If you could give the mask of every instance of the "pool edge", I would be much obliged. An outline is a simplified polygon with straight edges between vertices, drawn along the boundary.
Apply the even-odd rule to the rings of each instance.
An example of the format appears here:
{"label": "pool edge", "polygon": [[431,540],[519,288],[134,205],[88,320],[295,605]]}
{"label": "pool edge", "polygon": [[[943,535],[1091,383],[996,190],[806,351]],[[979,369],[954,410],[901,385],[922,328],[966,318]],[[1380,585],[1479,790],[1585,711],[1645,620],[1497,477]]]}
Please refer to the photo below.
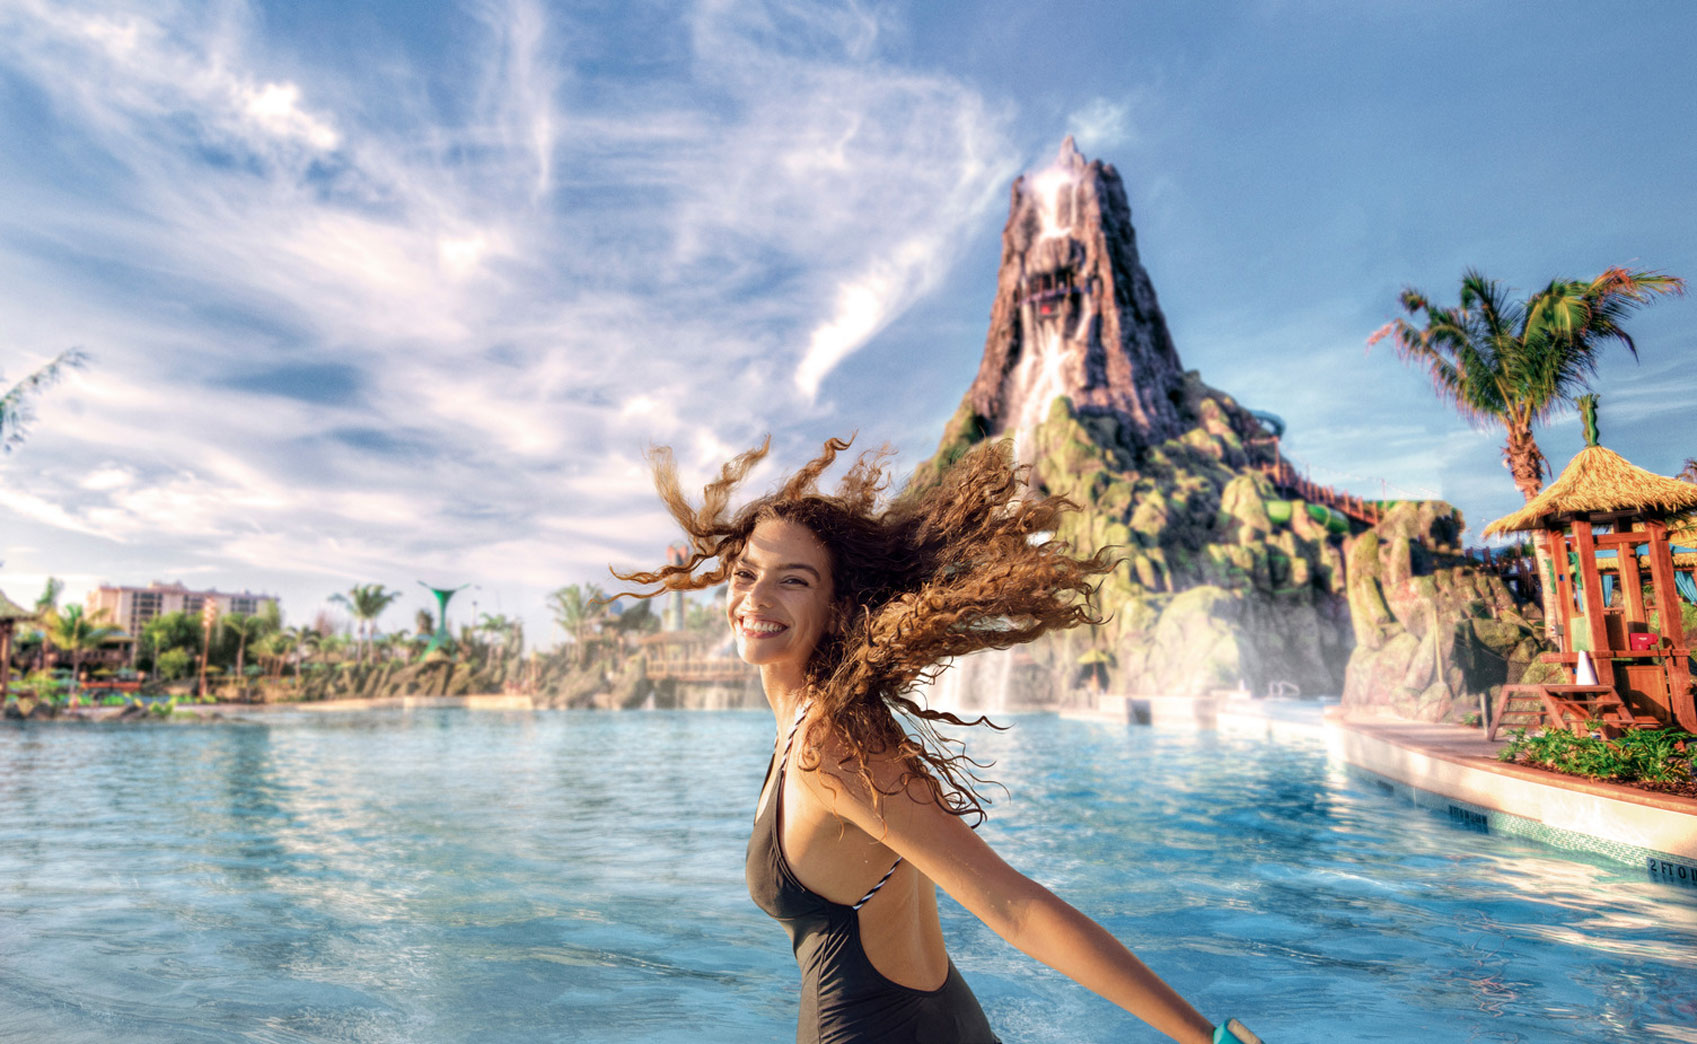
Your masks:
{"label": "pool edge", "polygon": [[1348,764],[1405,787],[1452,802],[1451,816],[1503,833],[1529,837],[1564,849],[1588,851],[1648,869],[1651,875],[1681,884],[1697,884],[1697,800],[1654,794],[1633,788],[1563,777],[1494,760],[1499,743],[1487,743],[1478,730],[1458,726],[1356,719],[1333,713],[1324,722],[1329,747]]}

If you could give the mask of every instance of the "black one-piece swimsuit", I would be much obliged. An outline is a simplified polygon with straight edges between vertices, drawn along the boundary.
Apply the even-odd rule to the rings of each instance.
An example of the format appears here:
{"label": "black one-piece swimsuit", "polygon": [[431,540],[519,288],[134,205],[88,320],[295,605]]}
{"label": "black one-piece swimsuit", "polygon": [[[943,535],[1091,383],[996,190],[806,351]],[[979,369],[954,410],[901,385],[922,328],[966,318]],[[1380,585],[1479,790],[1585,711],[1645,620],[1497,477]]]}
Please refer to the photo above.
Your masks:
{"label": "black one-piece swimsuit", "polygon": [[782,754],[776,754],[766,776],[775,789],[764,810],[757,815],[747,850],[745,875],[752,900],[787,929],[804,979],[796,1036],[797,1044],[999,1044],[969,986],[950,960],[945,982],[935,990],[914,989],[889,980],[874,967],[862,947],[857,910],[883,885],[883,881],[854,906],[834,903],[809,890],[798,881],[780,849],[782,776],[790,745],[787,741]]}

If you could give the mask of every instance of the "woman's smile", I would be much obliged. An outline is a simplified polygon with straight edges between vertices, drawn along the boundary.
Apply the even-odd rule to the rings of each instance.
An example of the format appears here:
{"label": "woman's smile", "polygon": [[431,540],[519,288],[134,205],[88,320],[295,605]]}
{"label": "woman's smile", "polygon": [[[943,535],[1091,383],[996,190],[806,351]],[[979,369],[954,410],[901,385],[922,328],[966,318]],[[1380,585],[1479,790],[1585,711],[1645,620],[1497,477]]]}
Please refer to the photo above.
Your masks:
{"label": "woman's smile", "polygon": [[740,632],[745,637],[753,639],[760,639],[774,637],[781,634],[789,629],[788,625],[770,620],[745,616],[739,622]]}
{"label": "woman's smile", "polygon": [[831,617],[833,586],[828,552],[813,533],[803,525],[781,519],[767,519],[756,525],[731,571],[726,612],[737,642],[740,657],[789,688],[798,688],[804,679],[806,666]]}

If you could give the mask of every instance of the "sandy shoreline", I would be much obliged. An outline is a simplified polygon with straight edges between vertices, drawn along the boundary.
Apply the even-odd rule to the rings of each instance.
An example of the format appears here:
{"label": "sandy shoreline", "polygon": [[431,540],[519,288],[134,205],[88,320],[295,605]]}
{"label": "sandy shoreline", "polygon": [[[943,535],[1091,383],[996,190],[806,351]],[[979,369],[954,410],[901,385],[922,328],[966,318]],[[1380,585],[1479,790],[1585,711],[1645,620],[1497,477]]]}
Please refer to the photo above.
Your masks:
{"label": "sandy shoreline", "polygon": [[299,712],[328,713],[402,709],[463,708],[477,710],[533,710],[536,704],[529,695],[495,693],[457,696],[433,696],[427,695],[369,698],[353,698],[317,701],[288,701],[265,703],[242,703],[178,704],[166,720],[149,713],[137,713],[132,706],[89,706],[62,709],[53,717],[33,720],[53,722],[182,721],[186,719],[217,720],[248,718],[281,712]]}
{"label": "sandy shoreline", "polygon": [[534,700],[529,695],[496,693],[455,696],[429,696],[425,695],[366,698],[352,698],[316,701],[288,701],[269,703],[227,703],[196,705],[178,705],[177,713],[218,714],[290,711],[331,712],[389,709],[463,708],[485,710],[529,710],[534,708]]}

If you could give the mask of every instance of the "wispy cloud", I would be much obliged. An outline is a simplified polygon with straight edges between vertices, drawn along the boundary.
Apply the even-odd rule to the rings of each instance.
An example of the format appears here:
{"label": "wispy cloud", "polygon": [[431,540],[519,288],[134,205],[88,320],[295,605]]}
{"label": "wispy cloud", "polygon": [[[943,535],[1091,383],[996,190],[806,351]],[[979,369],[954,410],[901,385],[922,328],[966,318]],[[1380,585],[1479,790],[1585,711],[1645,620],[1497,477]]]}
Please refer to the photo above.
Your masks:
{"label": "wispy cloud", "polygon": [[1068,133],[1072,135],[1080,149],[1089,154],[1095,154],[1134,144],[1136,139],[1129,101],[1116,102],[1100,97],[1092,99],[1081,108],[1073,112],[1067,119]]}
{"label": "wispy cloud", "polygon": [[54,132],[96,160],[61,185],[44,169],[0,207],[0,266],[34,302],[15,330],[40,341],[69,334],[98,352],[101,365],[60,404],[75,422],[40,432],[8,473],[8,510],[41,531],[97,535],[130,548],[137,575],[164,558],[319,577],[389,578],[430,565],[543,589],[657,548],[670,536],[638,452],[652,440],[676,443],[688,469],[809,416],[832,371],[931,290],[958,259],[958,242],[993,209],[1014,167],[1002,112],[963,83],[884,60],[878,14],[797,3],[701,4],[691,13],[682,60],[624,91],[573,40],[579,27],[531,0],[473,4],[482,33],[461,41],[476,84],[449,109],[431,101],[430,68],[318,66],[259,35],[260,16],[240,2],[81,7],[15,0],[0,5],[0,59],[53,106]]}

